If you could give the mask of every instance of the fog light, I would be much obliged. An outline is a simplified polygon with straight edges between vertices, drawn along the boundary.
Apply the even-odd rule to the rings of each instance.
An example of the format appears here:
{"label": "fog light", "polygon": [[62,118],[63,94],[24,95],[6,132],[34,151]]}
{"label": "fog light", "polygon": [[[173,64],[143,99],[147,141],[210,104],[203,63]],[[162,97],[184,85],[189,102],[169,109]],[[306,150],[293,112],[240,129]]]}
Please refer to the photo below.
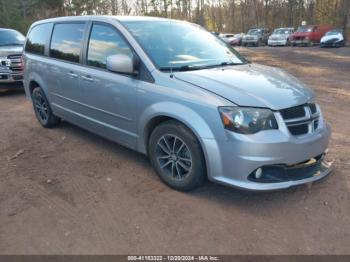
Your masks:
{"label": "fog light", "polygon": [[262,168],[258,168],[255,172],[255,177],[256,179],[260,179],[262,175]]}

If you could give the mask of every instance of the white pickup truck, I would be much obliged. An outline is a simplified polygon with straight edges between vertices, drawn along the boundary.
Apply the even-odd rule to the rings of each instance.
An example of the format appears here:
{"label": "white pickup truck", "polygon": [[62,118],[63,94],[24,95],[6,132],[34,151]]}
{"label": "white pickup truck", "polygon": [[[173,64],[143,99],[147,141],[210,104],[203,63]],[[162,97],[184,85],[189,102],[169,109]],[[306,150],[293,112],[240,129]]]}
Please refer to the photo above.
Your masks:
{"label": "white pickup truck", "polygon": [[23,74],[22,57],[23,46],[25,38],[21,33],[15,30],[9,29],[0,28],[0,89],[8,89],[22,87]]}

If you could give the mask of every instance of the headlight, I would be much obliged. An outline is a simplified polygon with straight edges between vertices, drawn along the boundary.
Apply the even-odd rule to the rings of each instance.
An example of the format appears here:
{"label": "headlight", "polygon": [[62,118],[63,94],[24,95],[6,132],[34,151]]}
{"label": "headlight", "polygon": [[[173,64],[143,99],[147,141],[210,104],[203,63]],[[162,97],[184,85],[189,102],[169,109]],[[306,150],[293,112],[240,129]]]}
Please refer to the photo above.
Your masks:
{"label": "headlight", "polygon": [[276,120],[272,111],[268,109],[255,108],[239,107],[220,107],[219,110],[220,115],[225,128],[232,131],[243,134],[253,134],[258,132],[264,130],[278,129],[278,125]]}

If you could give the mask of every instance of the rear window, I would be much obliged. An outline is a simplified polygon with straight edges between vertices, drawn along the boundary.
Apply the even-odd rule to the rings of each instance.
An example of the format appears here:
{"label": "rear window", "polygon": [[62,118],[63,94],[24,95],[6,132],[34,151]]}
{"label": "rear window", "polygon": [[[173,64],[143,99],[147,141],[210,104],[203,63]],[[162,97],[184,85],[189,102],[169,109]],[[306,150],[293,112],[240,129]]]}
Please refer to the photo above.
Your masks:
{"label": "rear window", "polygon": [[45,51],[45,45],[51,30],[52,24],[48,23],[47,24],[43,24],[35,26],[30,32],[28,36],[28,38],[25,49],[26,52],[40,55],[44,55]]}
{"label": "rear window", "polygon": [[84,23],[66,23],[64,24],[55,24],[54,28],[50,48],[50,56],[54,58],[60,59],[72,62],[79,63],[83,40],[83,36],[85,25]]}

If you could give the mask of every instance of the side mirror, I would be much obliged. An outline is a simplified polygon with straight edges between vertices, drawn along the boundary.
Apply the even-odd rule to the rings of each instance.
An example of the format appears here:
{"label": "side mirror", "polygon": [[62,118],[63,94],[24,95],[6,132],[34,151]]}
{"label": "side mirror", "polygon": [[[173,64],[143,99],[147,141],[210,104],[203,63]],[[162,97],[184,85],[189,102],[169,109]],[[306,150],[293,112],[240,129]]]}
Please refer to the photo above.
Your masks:
{"label": "side mirror", "polygon": [[124,54],[119,54],[117,55],[108,56],[107,59],[107,68],[108,70],[113,72],[131,75],[136,75],[139,73],[135,70],[137,69],[136,62],[134,56],[130,57]]}

